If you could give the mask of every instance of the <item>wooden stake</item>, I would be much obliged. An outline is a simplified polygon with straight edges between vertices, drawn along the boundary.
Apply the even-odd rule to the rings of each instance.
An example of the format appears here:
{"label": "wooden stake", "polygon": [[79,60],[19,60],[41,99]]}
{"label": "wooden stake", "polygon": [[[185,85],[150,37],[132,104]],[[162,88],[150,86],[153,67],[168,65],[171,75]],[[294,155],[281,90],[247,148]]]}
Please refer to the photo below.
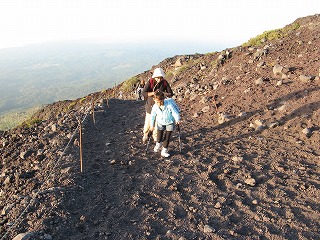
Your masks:
{"label": "wooden stake", "polygon": [[94,106],[94,102],[92,99],[91,103],[92,105],[92,112],[93,122],[95,126],[95,115]]}
{"label": "wooden stake", "polygon": [[80,170],[82,174],[83,168],[83,164],[82,149],[82,124],[80,120],[79,121],[79,137],[80,153]]}

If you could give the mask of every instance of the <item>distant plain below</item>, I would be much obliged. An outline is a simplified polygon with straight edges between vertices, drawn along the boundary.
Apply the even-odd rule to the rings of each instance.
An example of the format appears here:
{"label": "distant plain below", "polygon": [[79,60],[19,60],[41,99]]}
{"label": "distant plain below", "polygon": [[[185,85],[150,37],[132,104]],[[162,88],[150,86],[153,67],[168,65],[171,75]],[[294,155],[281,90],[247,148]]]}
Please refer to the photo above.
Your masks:
{"label": "distant plain below", "polygon": [[146,71],[166,58],[180,55],[221,51],[222,47],[212,46],[212,44],[190,43],[160,43],[104,44],[100,43],[98,44],[79,42],[60,42],[56,43],[52,43],[32,45],[16,48],[0,49],[0,130],[5,130],[17,124],[9,121],[13,119],[24,118],[37,108],[41,106],[62,100],[70,100],[82,97],[94,92],[110,88],[142,72]]}

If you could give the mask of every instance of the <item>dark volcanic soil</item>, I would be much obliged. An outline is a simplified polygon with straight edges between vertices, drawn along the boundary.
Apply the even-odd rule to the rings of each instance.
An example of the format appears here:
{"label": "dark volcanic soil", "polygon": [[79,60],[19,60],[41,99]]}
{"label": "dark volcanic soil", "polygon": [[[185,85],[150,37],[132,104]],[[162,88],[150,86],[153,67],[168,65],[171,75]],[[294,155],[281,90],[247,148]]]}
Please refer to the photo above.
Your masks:
{"label": "dark volcanic soil", "polygon": [[[76,108],[64,114],[60,111],[71,106],[69,102],[54,104],[38,115],[52,115],[32,128],[20,128],[2,134],[0,151],[2,156],[1,173],[1,229],[2,239],[11,239],[21,233],[28,239],[178,239],[276,239],[320,239],[320,168],[320,88],[319,73],[320,19],[316,16],[297,20],[302,26],[282,39],[264,43],[260,48],[240,47],[223,52],[228,56],[219,66],[215,64],[221,53],[189,56],[179,56],[163,61],[158,65],[164,68],[175,93],[175,97],[181,108],[182,119],[181,134],[182,149],[180,153],[178,133],[174,133],[169,149],[172,155],[168,160],[153,152],[154,142],[150,143],[149,147],[141,143],[144,118],[144,102],[132,100],[126,95],[126,100],[110,99],[107,105],[96,106],[95,115],[86,115],[90,106]],[[83,172],[80,172],[78,120],[83,120]],[[277,64],[282,68],[280,74],[274,71]],[[150,73],[146,72],[138,76],[145,78]],[[95,100],[99,101],[105,96],[101,94]]]}
{"label": "dark volcanic soil", "polygon": [[246,131],[243,126],[246,118],[237,120],[224,125],[215,126],[205,120],[197,122],[183,110],[185,120],[181,134],[183,152],[179,153],[178,137],[174,135],[171,145],[172,158],[165,159],[152,152],[154,144],[150,145],[145,156],[146,146],[140,143],[143,118],[143,102],[112,100],[108,109],[104,112],[96,112],[96,125],[89,119],[84,126],[84,161],[83,172],[75,177],[75,187],[64,196],[61,211],[68,214],[68,218],[64,218],[49,228],[59,228],[58,232],[52,232],[53,237],[59,239],[278,239],[317,239],[319,235],[319,153],[306,142],[301,143],[282,136],[272,130],[262,131]]}

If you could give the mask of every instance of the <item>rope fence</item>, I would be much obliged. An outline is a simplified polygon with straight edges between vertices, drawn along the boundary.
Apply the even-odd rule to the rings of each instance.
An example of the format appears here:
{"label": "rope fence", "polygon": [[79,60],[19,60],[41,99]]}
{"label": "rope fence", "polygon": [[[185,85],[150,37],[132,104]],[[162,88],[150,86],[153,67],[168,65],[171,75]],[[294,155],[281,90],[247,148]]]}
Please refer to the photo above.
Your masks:
{"label": "rope fence", "polygon": [[[76,112],[77,116],[75,116],[78,122],[77,126],[70,137],[60,156],[57,161],[53,164],[52,163],[54,159],[52,157],[49,161],[43,171],[47,173],[44,177],[45,180],[43,184],[39,189],[37,193],[33,195],[33,196],[26,205],[16,219],[13,220],[12,223],[0,240],[5,240],[9,233],[12,233],[14,229],[18,227],[24,219],[23,218],[26,213],[30,207],[34,204],[37,197],[44,192],[49,189],[48,187],[51,180],[54,179],[55,170],[56,170],[67,150],[69,148],[77,133],[79,133],[79,153],[80,169],[80,173],[84,172],[83,165],[83,124],[85,120],[86,120],[91,111],[92,115],[92,120],[94,127],[96,123],[95,114],[95,102],[100,99],[101,100],[106,100],[106,105],[109,109],[109,96],[103,96],[102,91],[95,99],[93,95],[88,95],[87,98],[88,102],[88,106],[85,106],[81,109],[85,109],[84,113]],[[177,137],[179,141],[179,148],[181,153],[181,147],[180,130]],[[112,90],[112,94],[115,98],[117,87],[116,89],[116,85]],[[67,113],[59,119],[56,119],[56,122],[61,119],[63,119],[71,113]],[[214,101],[215,107],[217,103]],[[47,170],[51,167],[51,170]],[[44,209],[45,207],[41,208]]]}
{"label": "rope fence", "polygon": [[[50,177],[54,176],[55,171],[62,158],[69,147],[72,141],[75,137],[79,130],[79,143],[80,165],[80,172],[83,173],[83,146],[82,131],[83,123],[86,119],[90,112],[91,109],[92,113],[92,118],[94,126],[96,122],[95,119],[95,102],[99,99],[106,99],[107,108],[109,105],[109,97],[103,98],[103,93],[100,93],[95,99],[89,95],[89,100],[91,100],[88,106],[83,108],[84,110],[87,109],[82,115],[84,117],[76,117],[78,121],[78,124],[76,128],[73,132],[68,142],[64,148],[63,151],[57,161],[53,165],[50,171],[47,170],[53,162],[53,158],[50,160],[44,169],[44,172],[48,172],[46,176],[44,177],[45,181],[38,191],[29,201],[17,218],[12,221],[12,223],[1,238],[1,240],[5,240],[9,233],[13,231],[17,227],[20,225],[23,220],[23,216],[27,211],[30,206],[34,203],[36,198],[43,192],[46,190],[45,186],[49,186],[50,181]],[[67,113],[60,118],[65,118],[69,114]],[[113,93],[115,96],[115,89],[113,89]],[[81,115],[81,111],[80,113],[77,115]],[[58,122],[58,118],[56,121]]]}

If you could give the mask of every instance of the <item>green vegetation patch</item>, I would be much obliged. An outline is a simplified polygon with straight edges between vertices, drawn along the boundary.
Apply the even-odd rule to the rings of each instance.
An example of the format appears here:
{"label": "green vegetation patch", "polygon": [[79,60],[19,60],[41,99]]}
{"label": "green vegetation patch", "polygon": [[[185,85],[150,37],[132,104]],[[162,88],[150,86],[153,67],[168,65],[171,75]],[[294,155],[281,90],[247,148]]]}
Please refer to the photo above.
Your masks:
{"label": "green vegetation patch", "polygon": [[72,101],[69,105],[67,110],[72,110],[75,106],[77,103],[77,101]]}
{"label": "green vegetation patch", "polygon": [[178,75],[184,72],[188,69],[189,64],[187,64],[182,66],[178,68],[177,67],[176,74]]}
{"label": "green vegetation patch", "polygon": [[42,108],[39,106],[31,108],[20,111],[14,111],[6,114],[0,117],[0,130],[5,131],[18,126],[28,119],[30,119],[34,113],[38,111],[38,110]]}
{"label": "green vegetation patch", "polygon": [[171,71],[170,71],[166,73],[166,79],[172,79],[174,77],[174,73]]}
{"label": "green vegetation patch", "polygon": [[218,60],[216,58],[215,60],[211,62],[211,66],[214,68],[217,68],[219,64]]}
{"label": "green vegetation patch", "polygon": [[139,81],[138,77],[134,76],[136,77],[133,77],[123,82],[123,83],[120,89],[121,90],[125,92],[130,92],[134,90],[135,88],[135,87]]}
{"label": "green vegetation patch", "polygon": [[250,40],[242,45],[243,46],[258,46],[262,45],[264,41],[263,41],[264,39],[271,40],[279,39],[285,37],[290,32],[299,28],[300,28],[300,25],[297,23],[293,23],[281,29],[278,29],[266,31],[259,35],[254,38],[248,39]]}
{"label": "green vegetation patch", "polygon": [[42,120],[38,118],[31,118],[27,120],[22,123],[21,126],[26,127],[24,128],[29,128],[33,127],[33,126],[38,124],[41,123]]}

